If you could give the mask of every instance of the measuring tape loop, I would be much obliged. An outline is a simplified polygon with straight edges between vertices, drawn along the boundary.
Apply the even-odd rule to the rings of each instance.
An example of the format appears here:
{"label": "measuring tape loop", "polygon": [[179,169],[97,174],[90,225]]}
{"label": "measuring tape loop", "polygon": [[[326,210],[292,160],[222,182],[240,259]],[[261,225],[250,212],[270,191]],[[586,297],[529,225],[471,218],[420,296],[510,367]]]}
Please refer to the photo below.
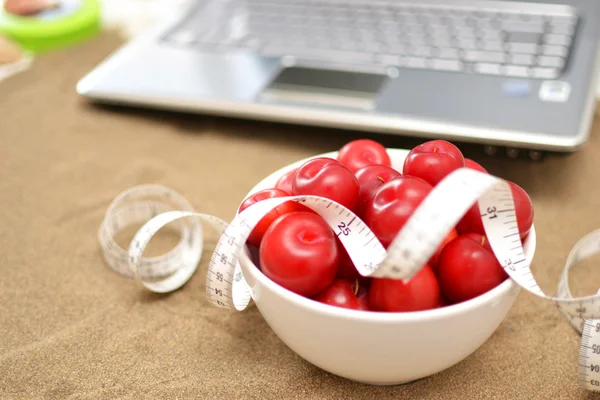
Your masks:
{"label": "measuring tape loop", "polygon": [[[183,222],[179,221],[174,225],[181,237],[179,243],[170,251],[162,256],[141,258],[147,243],[143,244],[140,240],[135,240],[140,232],[148,232],[149,222],[154,221],[151,225],[161,228],[172,221],[160,224],[170,213],[183,214],[195,213],[193,208],[186,199],[171,189],[158,185],[140,185],[125,191],[115,198],[110,205],[100,226],[98,236],[105,260],[112,269],[123,276],[140,280],[145,287],[152,291],[162,293],[176,290],[188,281],[195,271],[203,250],[203,235],[202,226],[195,220]],[[116,243],[114,236],[125,228],[145,223],[131,243],[127,252]],[[227,225],[223,220],[221,226]]]}
{"label": "measuring tape loop", "polygon": [[[600,391],[600,320],[600,294],[573,299],[568,288],[568,273],[571,266],[584,259],[600,252],[600,230],[591,233],[579,241],[570,253],[555,296],[547,296],[538,285],[530,269],[533,250],[526,253],[522,245],[511,188],[507,182],[497,177],[467,168],[461,168],[451,173],[435,186],[410,217],[386,250],[367,225],[356,214],[334,201],[318,196],[295,196],[267,199],[253,204],[236,215],[230,223],[210,215],[197,213],[183,197],[170,189],[156,185],[145,185],[132,188],[118,196],[111,204],[99,232],[100,244],[109,266],[122,274],[139,279],[145,287],[152,291],[164,293],[178,289],[188,281],[196,270],[203,250],[201,221],[215,227],[220,236],[211,256],[206,277],[206,294],[210,303],[218,307],[240,311],[246,308],[252,298],[252,292],[240,268],[239,259],[250,257],[245,244],[250,233],[264,216],[279,205],[289,201],[298,202],[318,213],[332,229],[344,246],[358,271],[363,276],[409,280],[425,265],[446,237],[474,204],[478,204],[487,238],[497,259],[508,275],[521,287],[541,298],[553,302],[582,336],[581,354],[594,360],[594,364],[580,362],[580,368],[586,368],[591,378],[580,381],[583,388]],[[155,233],[174,222],[181,233],[181,240],[175,248],[163,256],[151,258],[142,257],[145,248]],[[135,235],[127,251],[119,247],[113,238],[116,233],[131,224],[145,222]],[[598,334],[598,345],[590,344]]]}
{"label": "measuring tape loop", "polygon": [[573,297],[569,287],[569,273],[572,267],[600,253],[600,229],[591,232],[580,239],[571,250],[568,256],[558,284],[556,297],[564,299],[570,299],[575,307],[575,313],[559,306],[559,309],[571,325],[581,336],[578,363],[578,375],[580,387],[592,391],[600,391],[600,317],[596,316],[585,317],[591,313],[600,314],[600,289],[597,293],[599,296]]}

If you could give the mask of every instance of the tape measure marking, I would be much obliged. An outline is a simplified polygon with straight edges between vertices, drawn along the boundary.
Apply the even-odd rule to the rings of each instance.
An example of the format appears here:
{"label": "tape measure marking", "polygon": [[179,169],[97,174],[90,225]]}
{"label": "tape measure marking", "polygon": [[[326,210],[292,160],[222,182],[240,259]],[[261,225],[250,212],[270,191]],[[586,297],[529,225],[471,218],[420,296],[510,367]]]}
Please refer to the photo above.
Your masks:
{"label": "tape measure marking", "polygon": [[583,328],[579,356],[579,377],[580,387],[589,390],[596,391],[600,391],[600,320],[595,320],[585,319]]}
{"label": "tape measure marking", "polygon": [[[600,324],[600,294],[573,299],[568,287],[568,270],[578,262],[600,252],[600,230],[591,233],[580,240],[570,253],[560,280],[556,297],[547,296],[538,285],[532,273],[520,239],[512,195],[509,185],[499,178],[463,167],[453,172],[438,184],[415,211],[386,250],[366,224],[351,211],[331,200],[316,196],[294,196],[263,200],[238,213],[229,224],[216,217],[195,212],[189,203],[180,195],[170,189],[155,185],[135,187],[118,196],[110,206],[99,232],[100,243],[108,264],[119,273],[139,279],[147,289],[157,292],[169,292],[177,289],[186,283],[196,270],[202,251],[202,231],[199,222],[209,223],[221,235],[209,262],[206,280],[206,296],[214,306],[241,311],[247,307],[252,297],[252,292],[241,271],[238,259],[250,257],[244,245],[250,232],[269,211],[287,201],[299,202],[317,212],[336,233],[361,275],[408,280],[419,271],[466,212],[477,202],[485,230],[494,254],[511,279],[521,287],[543,299],[553,302],[582,336],[579,365],[581,386],[591,390],[600,390]],[[177,221],[183,239],[172,251],[161,257],[143,258],[144,249],[154,234],[163,227]],[[125,226],[144,219],[148,220],[135,235],[127,252],[116,245],[112,236]]]}

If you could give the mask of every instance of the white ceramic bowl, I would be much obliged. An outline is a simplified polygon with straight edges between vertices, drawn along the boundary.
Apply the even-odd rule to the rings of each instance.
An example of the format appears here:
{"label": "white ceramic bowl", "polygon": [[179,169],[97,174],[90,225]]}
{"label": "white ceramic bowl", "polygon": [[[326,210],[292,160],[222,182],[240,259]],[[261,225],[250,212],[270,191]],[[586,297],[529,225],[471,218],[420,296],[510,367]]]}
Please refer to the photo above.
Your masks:
{"label": "white ceramic bowl", "polygon": [[[474,299],[444,308],[410,313],[389,313],[356,311],[329,306],[303,297],[285,289],[269,279],[251,262],[242,262],[243,273],[251,288],[254,302],[269,326],[286,345],[307,361],[333,374],[364,383],[380,385],[401,384],[432,375],[457,364],[478,349],[492,334],[503,320],[518,295],[520,287],[509,278],[496,288]],[[303,164],[306,160],[301,160],[273,173],[254,187],[249,194],[264,189],[273,187],[278,177],[287,171]],[[394,167],[401,172],[404,159],[408,152],[400,149],[388,149]],[[533,227],[524,245],[527,260],[531,261],[535,252],[536,236]],[[319,155],[335,158],[336,152]]]}

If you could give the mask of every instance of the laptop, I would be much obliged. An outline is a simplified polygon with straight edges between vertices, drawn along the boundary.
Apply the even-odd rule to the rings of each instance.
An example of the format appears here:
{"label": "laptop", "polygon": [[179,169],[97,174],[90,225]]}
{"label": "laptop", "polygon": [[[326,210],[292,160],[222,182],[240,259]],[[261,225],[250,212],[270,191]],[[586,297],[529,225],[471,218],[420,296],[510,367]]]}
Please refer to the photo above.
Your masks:
{"label": "laptop", "polygon": [[432,139],[436,138],[482,145],[488,155],[501,150],[512,157],[523,153],[537,159],[545,152],[575,152],[587,142],[595,109],[600,27],[600,0],[491,1],[433,0],[196,0],[186,9],[124,45],[81,79],[76,91],[91,102],[169,110]]}

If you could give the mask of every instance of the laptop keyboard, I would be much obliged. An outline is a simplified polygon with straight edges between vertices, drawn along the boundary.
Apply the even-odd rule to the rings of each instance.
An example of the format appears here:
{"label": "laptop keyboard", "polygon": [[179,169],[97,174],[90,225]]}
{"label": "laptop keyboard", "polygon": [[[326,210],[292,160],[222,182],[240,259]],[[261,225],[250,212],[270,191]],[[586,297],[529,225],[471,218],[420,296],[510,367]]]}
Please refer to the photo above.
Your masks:
{"label": "laptop keyboard", "polygon": [[445,3],[404,3],[395,1],[283,0],[208,0],[199,4],[196,10],[166,35],[165,40],[182,46],[193,46],[212,51],[230,51],[234,49],[243,49],[274,57],[290,56],[297,59],[340,64],[409,68],[545,79],[557,79],[564,71],[574,39],[578,18],[569,7],[548,7],[548,13],[541,7],[510,9],[511,3],[485,2],[467,2],[471,5],[458,6]]}

